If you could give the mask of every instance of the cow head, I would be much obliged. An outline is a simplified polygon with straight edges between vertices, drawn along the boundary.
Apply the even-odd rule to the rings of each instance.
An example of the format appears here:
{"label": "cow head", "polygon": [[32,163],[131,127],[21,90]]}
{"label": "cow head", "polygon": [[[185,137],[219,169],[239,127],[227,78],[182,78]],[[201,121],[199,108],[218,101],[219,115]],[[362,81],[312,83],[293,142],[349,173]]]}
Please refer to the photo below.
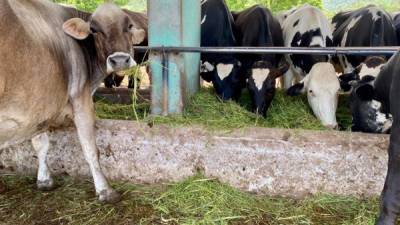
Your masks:
{"label": "cow head", "polygon": [[352,87],[350,83],[353,81],[361,80],[364,77],[368,76],[377,77],[382,67],[386,62],[386,58],[375,56],[371,56],[373,57],[369,57],[362,63],[353,71],[351,73],[347,73],[340,76],[339,79],[342,90],[346,92],[350,91]]}
{"label": "cow head", "polygon": [[260,114],[266,117],[267,111],[272,101],[275,94],[276,86],[276,79],[286,73],[290,66],[286,63],[279,68],[278,69],[267,62],[263,61],[259,61],[254,63],[252,67],[248,71],[248,89],[252,99],[252,109],[254,113]]}
{"label": "cow head", "polygon": [[336,119],[336,113],[338,102],[338,94],[340,89],[340,85],[338,80],[336,74],[335,70],[332,64],[328,63],[316,63],[312,68],[310,72],[300,83],[295,85],[288,89],[287,94],[293,96],[302,93],[306,92],[307,94],[308,101],[315,115],[322,123],[326,127],[333,129],[337,128],[338,126]]}
{"label": "cow head", "polygon": [[74,18],[70,19],[63,24],[63,29],[66,34],[78,40],[84,40],[93,37],[98,62],[103,69],[108,74],[128,69],[136,65],[136,63],[133,58],[133,51],[132,46],[141,42],[144,40],[146,33],[143,29],[137,29],[134,25],[129,16],[113,3],[105,3],[97,8],[88,21],[85,21],[80,18]]}
{"label": "cow head", "polygon": [[203,62],[201,68],[201,75],[203,79],[207,81],[212,82],[215,90],[219,97],[225,100],[235,99],[236,100],[240,97],[241,91],[245,85],[245,77],[241,77],[241,64],[238,60],[234,59],[224,60],[217,62],[212,63],[207,61]]}
{"label": "cow head", "polygon": [[389,132],[393,122],[392,116],[388,114],[382,112],[382,104],[378,101],[374,100],[375,93],[374,86],[375,77],[371,76],[365,76],[360,80],[350,82],[352,87],[352,91],[350,97],[350,106],[352,114],[353,119],[353,123],[352,130],[373,133],[387,133]]}

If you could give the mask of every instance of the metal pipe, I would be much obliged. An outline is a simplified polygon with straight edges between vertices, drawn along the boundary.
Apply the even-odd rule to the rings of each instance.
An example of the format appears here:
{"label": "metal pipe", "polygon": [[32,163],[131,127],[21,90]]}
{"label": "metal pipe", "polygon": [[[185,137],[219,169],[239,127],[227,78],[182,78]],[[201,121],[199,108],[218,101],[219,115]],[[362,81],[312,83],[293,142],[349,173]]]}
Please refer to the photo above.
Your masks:
{"label": "metal pipe", "polygon": [[177,52],[185,52],[208,53],[213,53],[222,54],[226,53],[249,54],[299,54],[322,55],[392,55],[400,50],[400,47],[393,46],[391,47],[327,47],[329,48],[315,47],[308,48],[300,47],[151,47],[135,46],[134,49],[138,51],[154,51]]}

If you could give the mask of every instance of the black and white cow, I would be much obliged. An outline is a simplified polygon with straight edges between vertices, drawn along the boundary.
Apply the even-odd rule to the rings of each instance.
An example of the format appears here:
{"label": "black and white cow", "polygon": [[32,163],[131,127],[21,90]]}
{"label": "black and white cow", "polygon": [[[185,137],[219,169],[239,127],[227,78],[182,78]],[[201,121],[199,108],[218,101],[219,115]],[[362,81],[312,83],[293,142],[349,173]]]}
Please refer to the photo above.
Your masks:
{"label": "black and white cow", "polygon": [[[338,94],[340,87],[333,65],[329,61],[329,57],[321,55],[286,55],[286,59],[290,64],[290,69],[284,76],[285,85],[288,95],[296,95],[306,92],[310,106],[317,118],[321,121],[323,125],[329,128],[337,128],[336,113],[338,98]],[[282,23],[284,39],[284,43],[286,47],[327,47],[332,46],[332,33],[331,24],[322,12],[317,8],[307,4],[295,9],[280,15]],[[295,78],[299,83],[290,88]]]}
{"label": "black and white cow", "polygon": [[[356,132],[379,133],[389,133],[392,123],[392,116],[382,108],[382,105],[378,100],[370,99],[373,93],[372,87],[374,86],[375,79],[379,76],[386,63],[385,59],[381,57],[371,56],[351,73],[345,74],[339,77],[341,84],[343,90],[352,90],[350,96],[350,107],[352,115],[352,131]],[[371,96],[367,95],[371,92]],[[365,96],[369,96],[366,99]]]}
{"label": "black and white cow", "polygon": [[[271,54],[247,54],[238,56],[238,58],[242,63],[243,70],[246,74],[246,78],[248,78],[248,89],[252,99],[252,108],[254,112],[265,116],[275,94],[276,85],[275,83],[277,78],[283,75],[288,70],[288,65],[283,65],[278,69],[282,57],[281,55]],[[259,5],[256,5],[239,13],[235,13],[235,35],[239,45],[246,47],[266,47],[283,46],[283,41],[282,30],[277,19],[274,18],[271,11]]]}
{"label": "black and white cow", "polygon": [[350,97],[350,105],[352,116],[352,131],[355,132],[378,133],[389,133],[393,122],[392,117],[386,110],[382,108],[382,104],[378,101],[373,99],[373,92],[374,83],[376,78],[372,76],[365,76],[360,80],[354,81],[351,83],[353,87]]}
{"label": "black and white cow", "polygon": [[[236,59],[234,54],[222,54],[204,53],[201,57],[202,62],[201,71],[201,76],[205,81],[212,82],[217,94],[224,100],[234,99],[238,99],[241,93],[241,91],[245,86],[246,79],[241,72],[241,63]],[[234,20],[224,0],[202,0],[202,14],[201,37],[201,47],[227,47],[238,46],[233,32]]]}
{"label": "black and white cow", "polygon": [[373,83],[368,77],[364,77],[363,82],[361,82],[354,88],[354,92],[357,97],[363,100],[375,100],[381,104],[381,112],[389,114],[390,113],[393,117],[393,123],[391,129],[391,133],[389,151],[388,171],[384,187],[381,198],[381,206],[380,215],[377,221],[376,225],[392,225],[396,224],[396,218],[400,213],[400,130],[400,102],[398,101],[400,90],[400,52],[396,53],[383,68]]}
{"label": "black and white cow", "polygon": [[362,63],[350,73],[346,73],[340,76],[339,75],[340,86],[341,84],[341,89],[346,92],[350,91],[352,87],[351,83],[355,84],[354,81],[359,81],[363,79],[364,77],[369,76],[375,78],[377,77],[380,72],[383,65],[387,62],[385,58],[384,57],[376,56],[370,56]]}
{"label": "black and white cow", "polygon": [[[354,11],[337,14],[333,19],[333,23],[335,27],[333,41],[335,46],[346,47],[367,47],[390,46],[397,46],[397,38],[396,33],[391,16],[385,11],[373,5],[370,5]],[[339,59],[340,64],[344,73],[350,73],[363,62],[368,58],[364,56],[350,55],[352,56],[340,56]]]}

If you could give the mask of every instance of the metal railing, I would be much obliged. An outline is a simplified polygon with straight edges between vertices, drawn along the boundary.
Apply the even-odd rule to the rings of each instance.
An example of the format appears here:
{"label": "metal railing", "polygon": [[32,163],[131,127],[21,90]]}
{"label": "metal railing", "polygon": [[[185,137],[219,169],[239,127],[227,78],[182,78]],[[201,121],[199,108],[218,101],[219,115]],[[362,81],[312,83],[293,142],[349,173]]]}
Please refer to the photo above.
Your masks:
{"label": "metal railing", "polygon": [[163,52],[170,53],[174,52],[189,53],[217,53],[222,54],[226,53],[247,54],[299,54],[322,55],[357,55],[361,56],[376,55],[392,55],[400,50],[400,46],[384,47],[328,47],[324,48],[320,47],[308,47],[310,48],[302,47],[151,47],[135,46],[134,49],[138,51],[146,51]]}

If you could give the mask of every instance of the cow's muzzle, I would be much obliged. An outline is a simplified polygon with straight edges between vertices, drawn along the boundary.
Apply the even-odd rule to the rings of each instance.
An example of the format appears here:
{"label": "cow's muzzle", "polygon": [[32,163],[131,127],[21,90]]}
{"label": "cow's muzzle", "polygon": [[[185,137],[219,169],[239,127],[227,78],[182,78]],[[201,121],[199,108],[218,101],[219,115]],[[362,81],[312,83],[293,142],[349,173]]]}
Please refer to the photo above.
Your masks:
{"label": "cow's muzzle", "polygon": [[128,69],[137,65],[133,58],[132,58],[130,54],[125,53],[121,52],[115,52],[107,58],[107,73],[110,74],[114,72],[117,72]]}

